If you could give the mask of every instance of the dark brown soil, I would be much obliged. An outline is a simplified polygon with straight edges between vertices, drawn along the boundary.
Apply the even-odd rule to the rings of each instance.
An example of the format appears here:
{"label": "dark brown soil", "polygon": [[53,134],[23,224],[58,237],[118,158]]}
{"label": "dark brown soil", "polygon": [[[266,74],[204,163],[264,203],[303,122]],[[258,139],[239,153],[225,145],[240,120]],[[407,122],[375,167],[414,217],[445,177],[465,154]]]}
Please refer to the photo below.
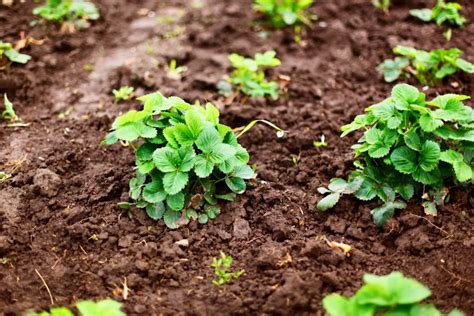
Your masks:
{"label": "dark brown soil", "polygon": [[[51,291],[56,305],[71,305],[78,299],[113,298],[123,302],[130,315],[315,315],[322,315],[321,297],[335,291],[350,295],[360,286],[363,272],[385,274],[397,269],[427,284],[433,291],[431,301],[445,311],[458,307],[468,315],[474,315],[473,246],[474,199],[471,189],[451,191],[450,203],[441,209],[437,218],[426,218],[417,202],[398,214],[383,231],[375,229],[369,211],[371,206],[345,197],[334,210],[322,213],[314,209],[319,197],[315,190],[333,177],[348,175],[352,166],[350,145],[356,137],[339,138],[339,128],[367,106],[387,96],[391,88],[377,73],[374,66],[391,55],[389,49],[400,42],[424,49],[460,47],[468,60],[474,61],[474,23],[454,32],[453,40],[446,44],[441,29],[432,24],[422,24],[409,17],[408,9],[432,5],[434,1],[395,1],[390,16],[374,9],[368,0],[319,0],[312,9],[326,25],[317,23],[303,33],[303,45],[295,45],[291,30],[262,32],[248,0],[151,1],[102,0],[98,2],[103,16],[90,29],[71,35],[60,34],[56,26],[29,26],[33,4],[16,1],[12,8],[0,8],[0,39],[15,42],[22,31],[37,38],[48,38],[44,45],[25,49],[34,59],[25,66],[13,65],[0,73],[0,93],[6,92],[28,127],[0,129],[0,170],[12,171],[13,177],[0,187],[0,257],[9,258],[9,264],[0,265],[0,315],[20,315],[25,310],[50,308],[50,298],[36,271],[43,276]],[[232,203],[223,205],[223,213],[214,221],[204,226],[193,223],[174,232],[151,220],[141,210],[119,211],[115,204],[128,198],[128,180],[133,174],[133,156],[128,148],[99,146],[116,115],[138,105],[136,101],[114,104],[111,90],[125,84],[137,87],[137,95],[158,90],[165,94],[215,102],[222,107],[222,121],[236,128],[256,118],[269,119],[289,131],[286,137],[278,140],[273,131],[260,125],[241,138],[260,174],[247,192]],[[278,101],[238,99],[226,107],[216,92],[215,83],[229,72],[228,53],[250,54],[274,48],[284,64],[272,73],[292,77],[287,91]],[[212,285],[211,260],[222,250],[234,257],[236,269],[246,269],[245,275],[231,285],[219,288]],[[474,95],[474,77],[461,74],[426,92],[432,96],[446,91]],[[181,80],[168,79],[164,65],[174,58],[189,69]],[[353,251],[348,257],[326,245],[323,239],[351,244]],[[318,150],[311,143],[324,133],[330,146]],[[474,21],[474,7],[469,0],[463,0],[465,16]],[[123,299],[124,280],[130,289],[127,300]],[[179,246],[174,242],[187,238],[189,247]],[[95,65],[91,74],[83,70],[85,64]],[[300,157],[297,166],[292,161],[292,156]]]}

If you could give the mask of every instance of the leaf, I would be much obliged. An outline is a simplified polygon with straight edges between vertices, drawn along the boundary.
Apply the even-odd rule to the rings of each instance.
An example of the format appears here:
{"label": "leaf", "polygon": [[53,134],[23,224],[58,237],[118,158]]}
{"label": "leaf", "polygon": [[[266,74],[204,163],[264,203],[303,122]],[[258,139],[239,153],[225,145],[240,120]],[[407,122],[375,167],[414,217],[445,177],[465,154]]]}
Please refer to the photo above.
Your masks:
{"label": "leaf", "polygon": [[217,217],[220,213],[221,212],[219,207],[217,206],[209,206],[205,208],[206,213],[208,217],[208,218],[213,219]]}
{"label": "leaf", "polygon": [[466,163],[463,161],[458,161],[453,164],[453,166],[456,176],[457,180],[461,182],[465,182],[470,180],[473,179],[473,171],[471,167]]}
{"label": "leaf", "polygon": [[255,176],[255,174],[252,168],[247,165],[240,165],[242,166],[237,166],[234,171],[234,176],[237,177],[247,180],[249,179],[253,179]]}
{"label": "leaf", "polygon": [[167,204],[172,210],[177,211],[181,210],[184,208],[185,198],[184,194],[181,192],[178,193],[173,195],[168,195],[166,199]]}
{"label": "leaf", "polygon": [[195,137],[187,125],[180,123],[176,125],[172,128],[173,134],[173,138],[182,146],[190,146],[194,145]]}
{"label": "leaf", "polygon": [[146,208],[147,215],[154,220],[158,220],[163,218],[163,215],[166,209],[163,202],[159,202],[155,204],[149,204]]}
{"label": "leaf", "polygon": [[76,304],[77,308],[82,316],[95,316],[99,315],[104,316],[127,316],[121,309],[122,304],[110,299],[99,301],[95,303],[91,301],[81,301]]}
{"label": "leaf", "polygon": [[368,152],[370,157],[375,158],[381,158],[387,156],[390,151],[391,146],[383,144],[384,143],[376,143],[371,145],[370,144]]}
{"label": "leaf", "polygon": [[180,159],[178,154],[176,150],[172,148],[168,147],[165,147],[154,150],[156,151],[153,154],[153,161],[155,165],[160,171],[165,172],[170,172],[177,171],[180,164]]}
{"label": "leaf", "polygon": [[426,201],[422,203],[422,205],[424,209],[425,214],[435,216],[437,216],[437,208],[435,203],[431,201]]}
{"label": "leaf", "polygon": [[406,203],[402,202],[403,201],[398,201],[390,202],[391,201],[387,202],[381,206],[372,210],[371,212],[375,224],[380,227],[384,225],[387,221],[389,219],[393,216],[396,209],[402,209],[406,208]]}
{"label": "leaf", "polygon": [[420,93],[417,88],[407,84],[397,84],[392,90],[392,97],[393,97],[395,101],[404,101],[408,103],[408,104],[415,103],[418,98],[419,98]]}
{"label": "leaf", "polygon": [[4,50],[4,54],[10,61],[22,64],[26,64],[30,59],[31,61],[31,56],[24,54],[19,53],[19,52],[12,48],[5,51]]}
{"label": "leaf", "polygon": [[156,203],[164,201],[166,198],[167,194],[164,190],[161,180],[157,179],[153,179],[153,181],[145,185],[144,190],[143,188],[142,198],[146,201],[150,203]]}
{"label": "leaf", "polygon": [[420,151],[421,149],[421,140],[418,134],[417,133],[415,128],[411,128],[404,136],[404,140],[407,146],[411,149],[416,151]]}
{"label": "leaf", "polygon": [[196,157],[194,168],[194,170],[197,176],[201,178],[205,178],[209,176],[212,172],[215,165],[202,154],[197,156]]}
{"label": "leaf", "polygon": [[354,195],[359,199],[365,201],[367,201],[371,200],[376,197],[377,193],[376,188],[375,189],[376,183],[369,179],[370,178],[365,178],[361,186]]}
{"label": "leaf", "polygon": [[456,61],[456,66],[460,68],[462,70],[468,73],[474,73],[474,64],[471,63],[463,59],[459,58]]}
{"label": "leaf", "polygon": [[198,222],[201,224],[205,224],[207,223],[209,218],[208,217],[206,214],[200,214],[198,217]]}
{"label": "leaf", "polygon": [[412,198],[414,194],[414,185],[410,183],[407,183],[396,187],[396,191],[403,199],[408,200]]}
{"label": "leaf", "polygon": [[349,314],[350,308],[350,304],[349,299],[338,294],[331,294],[323,298],[322,304],[323,303],[324,310],[331,316],[351,316],[350,312]]}
{"label": "leaf", "polygon": [[153,159],[153,154],[156,149],[157,146],[153,144],[149,143],[144,143],[138,148],[136,152],[136,156],[137,160],[145,162]]}
{"label": "leaf", "polygon": [[185,187],[188,182],[189,177],[187,173],[180,172],[178,171],[173,171],[175,172],[170,172],[165,174],[163,178],[163,182],[165,191],[169,194],[172,195],[176,194],[181,191]]}
{"label": "leaf", "polygon": [[439,158],[440,160],[441,151],[439,146],[436,142],[427,140],[423,145],[420,154],[419,162],[420,166],[423,170],[428,172],[434,169],[438,166]]}
{"label": "leaf", "polygon": [[177,229],[179,226],[177,222],[180,220],[181,216],[181,212],[179,212],[169,209],[168,209],[164,212],[163,217],[164,221],[166,226],[171,229]]}
{"label": "leaf", "polygon": [[415,172],[412,175],[414,180],[423,184],[427,185],[431,185],[441,181],[441,175],[438,169],[435,169],[429,172],[427,172],[420,168],[417,168]]}
{"label": "leaf", "polygon": [[196,145],[202,152],[206,153],[210,153],[214,151],[217,145],[218,145],[222,144],[222,140],[220,135],[217,130],[213,127],[211,126],[207,126],[209,127],[204,128],[199,135],[196,141]]}
{"label": "leaf", "polygon": [[179,171],[183,172],[187,172],[191,170],[194,166],[195,162],[195,158],[196,156],[194,150],[192,146],[186,146],[178,149],[177,152],[179,159]]}
{"label": "leaf", "polygon": [[411,15],[418,18],[423,21],[428,22],[432,20],[432,10],[430,9],[426,9],[416,9],[410,10],[410,15]]}
{"label": "leaf", "polygon": [[221,163],[228,159],[236,154],[236,150],[233,146],[226,144],[221,143],[214,146],[214,148],[209,152],[208,153],[208,157],[210,161],[216,164]]}
{"label": "leaf", "polygon": [[346,180],[338,178],[334,179],[333,178],[328,186],[329,190],[334,191],[332,192],[342,193],[346,190],[349,184],[348,183]]}
{"label": "leaf", "polygon": [[339,200],[341,195],[341,193],[331,193],[322,199],[318,202],[317,207],[320,211],[325,211],[335,206]]}
{"label": "leaf", "polygon": [[[185,120],[186,124],[194,139],[197,139],[200,133],[204,128],[204,119],[202,115],[196,110],[187,110],[185,114]],[[217,113],[218,115],[218,112],[216,108]]]}
{"label": "leaf", "polygon": [[396,170],[402,173],[406,174],[410,174],[415,172],[417,165],[416,156],[416,152],[405,146],[402,146],[395,149],[391,154],[390,159],[392,163]]}
{"label": "leaf", "polygon": [[436,119],[435,119],[428,114],[425,114],[420,117],[419,122],[421,129],[426,132],[432,132],[443,125],[444,124],[442,120]]}
{"label": "leaf", "polygon": [[226,177],[225,180],[226,183],[229,188],[230,189],[234,192],[240,194],[244,192],[246,188],[246,186],[245,182],[242,178],[236,177]]}

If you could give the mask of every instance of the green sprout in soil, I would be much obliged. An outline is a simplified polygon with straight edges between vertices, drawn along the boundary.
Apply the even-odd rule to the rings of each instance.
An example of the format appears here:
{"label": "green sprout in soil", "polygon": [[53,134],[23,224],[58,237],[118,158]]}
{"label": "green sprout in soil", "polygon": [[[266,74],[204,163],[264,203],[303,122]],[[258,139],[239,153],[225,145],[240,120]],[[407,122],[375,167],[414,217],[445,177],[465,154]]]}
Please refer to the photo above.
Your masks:
{"label": "green sprout in soil", "polygon": [[[441,316],[445,315],[438,310],[434,305],[420,303],[432,294],[428,288],[416,280],[405,277],[401,272],[392,272],[391,274],[383,276],[379,276],[371,274],[365,274],[363,278],[364,284],[352,297],[346,297],[335,293],[327,296],[323,299],[323,306],[326,312],[331,316],[371,316],[375,315],[396,316],[409,316],[420,315]],[[454,310],[446,316],[463,316],[463,313],[457,310]]]}
{"label": "green sprout in soil", "polygon": [[0,172],[0,184],[1,184],[8,180],[11,176],[11,175],[5,172],[1,171]]}
{"label": "green sprout in soil", "polygon": [[304,11],[307,9],[313,4],[313,0],[255,0],[253,6],[254,9],[264,15],[269,19],[273,26],[279,28],[303,23],[304,24],[310,24],[311,20],[317,19],[317,17],[309,15]]}
{"label": "green sprout in soil", "polygon": [[423,203],[427,214],[436,215],[436,205],[443,204],[447,186],[471,185],[474,181],[474,110],[462,103],[468,96],[452,94],[441,95],[430,101],[425,100],[425,94],[420,92],[415,87],[405,84],[398,84],[393,88],[391,96],[383,101],[367,108],[365,114],[357,116],[352,123],[342,127],[343,136],[355,131],[361,130],[365,133],[353,147],[356,159],[354,164],[356,168],[347,181],[342,179],[333,179],[327,188],[317,189],[322,194],[328,194],[318,204],[318,208],[323,211],[334,207],[343,194],[352,194],[360,200],[367,201],[377,198],[384,203],[371,211],[375,224],[381,226],[392,217],[396,209],[405,209],[407,201],[417,196],[428,200]]}
{"label": "green sprout in soil", "polygon": [[276,58],[276,51],[268,51],[264,53],[257,53],[254,59],[250,58],[246,58],[235,53],[230,55],[229,59],[232,65],[235,69],[231,75],[229,82],[245,94],[254,97],[263,97],[267,95],[271,96],[274,100],[278,98],[279,88],[279,84],[274,81],[267,81],[265,77],[265,69],[276,67],[281,64],[280,60]]}
{"label": "green sprout in soil", "polygon": [[7,43],[2,41],[0,41],[0,69],[1,69],[7,66],[8,64],[13,62],[22,64],[26,64],[31,58],[31,56],[24,54],[19,53],[18,50],[15,49],[11,43]]}
{"label": "green sprout in soil", "polygon": [[118,88],[118,90],[114,88],[112,92],[113,92],[115,99],[116,102],[125,101],[126,101],[130,100],[133,95],[134,89],[133,87],[125,86]]}
{"label": "green sprout in soil", "polygon": [[252,168],[248,165],[249,157],[248,153],[238,142],[236,136],[231,128],[219,122],[219,110],[209,102],[204,107],[199,104],[192,105],[177,97],[166,98],[158,92],[137,98],[145,104],[142,111],[131,111],[117,118],[112,126],[112,131],[102,143],[113,144],[120,140],[131,144],[136,150],[136,161],[137,169],[136,176],[130,180],[130,196],[136,203],[136,207],[146,209],[147,214],[154,220],[163,219],[166,225],[173,229],[186,224],[191,220],[197,220],[202,224],[214,218],[220,213],[219,200],[231,201],[246,190],[246,180],[254,178],[255,174]]}
{"label": "green sprout in soil", "polygon": [[377,67],[379,71],[383,73],[385,81],[392,82],[396,80],[403,74],[407,76],[413,75],[418,79],[421,84],[427,84],[432,85],[441,80],[447,76],[454,74],[460,70],[469,73],[474,73],[474,64],[460,58],[464,52],[456,48],[448,49],[438,49],[430,51],[417,50],[415,48],[403,46],[398,46],[393,49],[393,53],[403,56],[386,60]]}
{"label": "green sprout in soil", "polygon": [[188,69],[186,66],[179,66],[177,65],[177,61],[174,59],[172,59],[169,64],[168,67],[168,77],[174,79],[180,79],[182,76]]}
{"label": "green sprout in soil", "polygon": [[319,141],[315,140],[314,139],[313,144],[316,148],[327,147],[328,145],[326,141],[325,135],[324,134],[322,135],[321,136]]}
{"label": "green sprout in soil", "polygon": [[82,29],[90,27],[89,21],[99,19],[100,15],[98,10],[94,3],[86,0],[47,0],[45,5],[38,7],[33,10],[33,14],[39,16],[46,21],[59,22],[62,26],[62,30],[65,31],[73,32],[77,29]]}
{"label": "green sprout in soil", "polygon": [[386,13],[390,12],[389,11],[390,4],[390,0],[372,0],[372,4],[377,8],[382,10]]}
{"label": "green sprout in soil", "polygon": [[230,282],[234,279],[237,279],[246,272],[243,270],[232,272],[228,272],[233,262],[232,256],[228,255],[221,251],[219,258],[213,258],[212,265],[211,265],[214,269],[216,277],[217,278],[212,281],[215,286],[221,286]]}
{"label": "green sprout in soil", "polygon": [[[76,305],[80,316],[127,316],[121,309],[122,304],[110,299],[106,299],[96,302],[88,300],[84,301],[79,301]],[[50,311],[34,312],[30,312],[25,315],[27,316],[75,316],[71,309],[64,307],[53,307]]]}
{"label": "green sprout in soil", "polygon": [[424,9],[415,9],[410,11],[411,15],[418,18],[423,21],[427,22],[434,21],[438,25],[444,25],[448,27],[444,34],[447,40],[451,40],[452,31],[451,26],[460,27],[464,26],[467,21],[465,17],[458,12],[463,8],[460,4],[455,2],[445,2],[445,0],[438,0],[436,5],[431,9],[426,8]]}
{"label": "green sprout in soil", "polygon": [[19,121],[19,117],[16,114],[14,110],[13,105],[8,98],[6,94],[4,94],[4,104],[5,110],[2,112],[1,117],[2,118],[9,121],[13,123],[14,122]]}

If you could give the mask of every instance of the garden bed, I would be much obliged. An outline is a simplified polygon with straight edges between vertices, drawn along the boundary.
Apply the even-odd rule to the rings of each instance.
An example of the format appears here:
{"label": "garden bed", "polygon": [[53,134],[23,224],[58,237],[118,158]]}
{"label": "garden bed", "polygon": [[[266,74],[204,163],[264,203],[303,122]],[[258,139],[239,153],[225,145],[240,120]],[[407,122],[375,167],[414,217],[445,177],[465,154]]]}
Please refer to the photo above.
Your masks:
{"label": "garden bed", "polygon": [[[411,204],[393,218],[383,230],[375,228],[369,211],[372,204],[345,197],[332,211],[318,212],[315,206],[321,197],[315,189],[328,183],[331,178],[347,176],[352,168],[352,149],[355,136],[340,139],[340,126],[349,122],[367,106],[386,98],[393,85],[385,83],[374,67],[391,56],[391,48],[399,43],[426,49],[457,47],[464,50],[466,60],[474,60],[474,23],[456,31],[448,44],[435,24],[422,24],[409,16],[408,9],[433,5],[432,1],[395,1],[388,16],[373,7],[368,0],[317,1],[311,9],[320,19],[302,33],[302,44],[295,43],[291,29],[275,31],[261,29],[250,1],[203,0],[199,1],[97,1],[102,17],[87,30],[73,34],[61,34],[55,26],[29,26],[35,4],[15,2],[12,8],[0,8],[0,39],[16,42],[21,31],[38,39],[47,38],[44,44],[24,50],[34,58],[25,66],[14,65],[0,72],[0,93],[6,92],[20,117],[30,126],[18,128],[0,128],[0,169],[12,172],[14,176],[0,187],[0,256],[10,260],[0,267],[0,314],[15,315],[27,310],[49,308],[51,301],[38,272],[45,278],[56,304],[69,306],[77,299],[113,298],[123,302],[128,314],[167,315],[181,314],[214,315],[242,314],[322,315],[321,299],[330,292],[352,294],[360,285],[363,272],[384,274],[397,270],[420,280],[434,291],[430,301],[446,312],[456,306],[468,315],[474,314],[474,267],[472,263],[474,203],[472,190],[452,189],[449,203],[439,209],[439,217],[426,217],[420,204]],[[221,109],[221,122],[237,128],[255,119],[268,119],[288,131],[282,139],[266,126],[257,126],[239,139],[248,150],[258,175],[244,195],[222,206],[222,214],[204,226],[196,222],[174,231],[148,218],[144,210],[117,208],[117,203],[128,199],[128,181],[133,176],[134,158],[129,147],[99,145],[117,115],[140,105],[134,101],[115,104],[111,90],[126,84],[135,87],[137,95],[160,90],[165,95],[177,95],[193,103],[195,99],[212,101]],[[231,71],[227,56],[232,51],[245,56],[270,49],[275,49],[283,64],[270,73],[274,76],[289,76],[291,80],[278,100],[238,97],[229,104],[217,94],[216,83]],[[233,256],[235,268],[247,271],[239,280],[225,287],[213,286],[211,261],[221,250]],[[431,97],[448,92],[474,96],[474,77],[460,73],[425,92]],[[173,59],[189,69],[179,80],[168,78],[163,66]],[[328,247],[323,238],[352,245],[350,256]],[[465,0],[464,16],[474,21],[474,6]],[[316,149],[312,142],[325,134],[328,146]],[[124,282],[130,290],[124,301]],[[187,247],[175,243],[187,239]]]}

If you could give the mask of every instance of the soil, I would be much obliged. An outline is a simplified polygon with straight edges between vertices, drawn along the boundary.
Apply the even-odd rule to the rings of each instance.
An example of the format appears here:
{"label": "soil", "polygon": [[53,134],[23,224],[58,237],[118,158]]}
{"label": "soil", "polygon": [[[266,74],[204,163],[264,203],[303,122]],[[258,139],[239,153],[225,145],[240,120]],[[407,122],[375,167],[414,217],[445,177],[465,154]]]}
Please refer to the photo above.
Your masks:
{"label": "soil", "polygon": [[[388,96],[391,86],[383,81],[375,68],[396,44],[408,44],[419,48],[460,47],[468,60],[474,61],[474,24],[454,30],[453,39],[447,44],[438,26],[420,23],[409,16],[408,9],[434,5],[434,1],[395,1],[388,16],[372,7],[369,0],[320,0],[310,9],[320,20],[302,33],[302,45],[294,43],[292,30],[268,30],[260,22],[249,1],[199,0],[151,1],[99,0],[102,17],[88,29],[74,34],[62,34],[55,25],[31,27],[33,2],[16,1],[11,8],[0,7],[0,39],[15,42],[23,31],[37,39],[48,38],[44,44],[23,50],[34,58],[26,66],[14,64],[0,72],[0,93],[6,92],[27,127],[0,128],[0,168],[14,175],[0,187],[0,256],[10,261],[0,266],[0,315],[20,315],[28,309],[48,309],[52,303],[39,274],[45,279],[56,305],[72,306],[77,299],[113,298],[124,303],[124,310],[131,315],[322,315],[321,299],[331,291],[350,295],[360,286],[363,272],[385,274],[397,269],[432,288],[430,301],[444,311],[457,307],[469,315],[474,315],[474,267],[471,260],[474,253],[474,199],[471,189],[452,189],[450,203],[440,208],[438,217],[425,217],[418,202],[398,213],[385,229],[377,229],[372,223],[370,209],[373,205],[345,197],[334,210],[323,213],[314,208],[320,197],[315,190],[335,176],[346,176],[352,168],[351,146],[357,135],[339,139],[339,128],[368,106]],[[136,87],[136,95],[158,90],[167,95],[177,95],[189,100],[214,101],[221,109],[221,120],[236,128],[256,118],[271,120],[289,132],[279,140],[272,129],[259,125],[241,138],[259,174],[246,193],[224,206],[221,216],[205,226],[193,223],[174,232],[148,218],[142,210],[121,211],[115,204],[128,199],[128,180],[133,174],[134,159],[129,147],[98,145],[117,115],[140,105],[134,101],[115,104],[110,90],[126,84]],[[275,48],[283,64],[271,73],[292,78],[279,100],[237,98],[227,106],[214,87],[231,70],[226,56],[232,52],[248,55]],[[245,274],[233,284],[218,288],[212,284],[211,261],[221,250],[234,257],[234,269],[245,269]],[[431,96],[447,92],[474,95],[474,76],[460,74],[425,92]],[[173,58],[189,69],[180,79],[168,78],[165,65]],[[353,246],[350,257],[326,245],[324,238]],[[474,7],[469,0],[463,0],[464,15],[473,22]],[[311,142],[324,134],[329,146],[316,149]],[[125,301],[124,282],[129,290]],[[292,157],[300,159],[295,166]]]}

